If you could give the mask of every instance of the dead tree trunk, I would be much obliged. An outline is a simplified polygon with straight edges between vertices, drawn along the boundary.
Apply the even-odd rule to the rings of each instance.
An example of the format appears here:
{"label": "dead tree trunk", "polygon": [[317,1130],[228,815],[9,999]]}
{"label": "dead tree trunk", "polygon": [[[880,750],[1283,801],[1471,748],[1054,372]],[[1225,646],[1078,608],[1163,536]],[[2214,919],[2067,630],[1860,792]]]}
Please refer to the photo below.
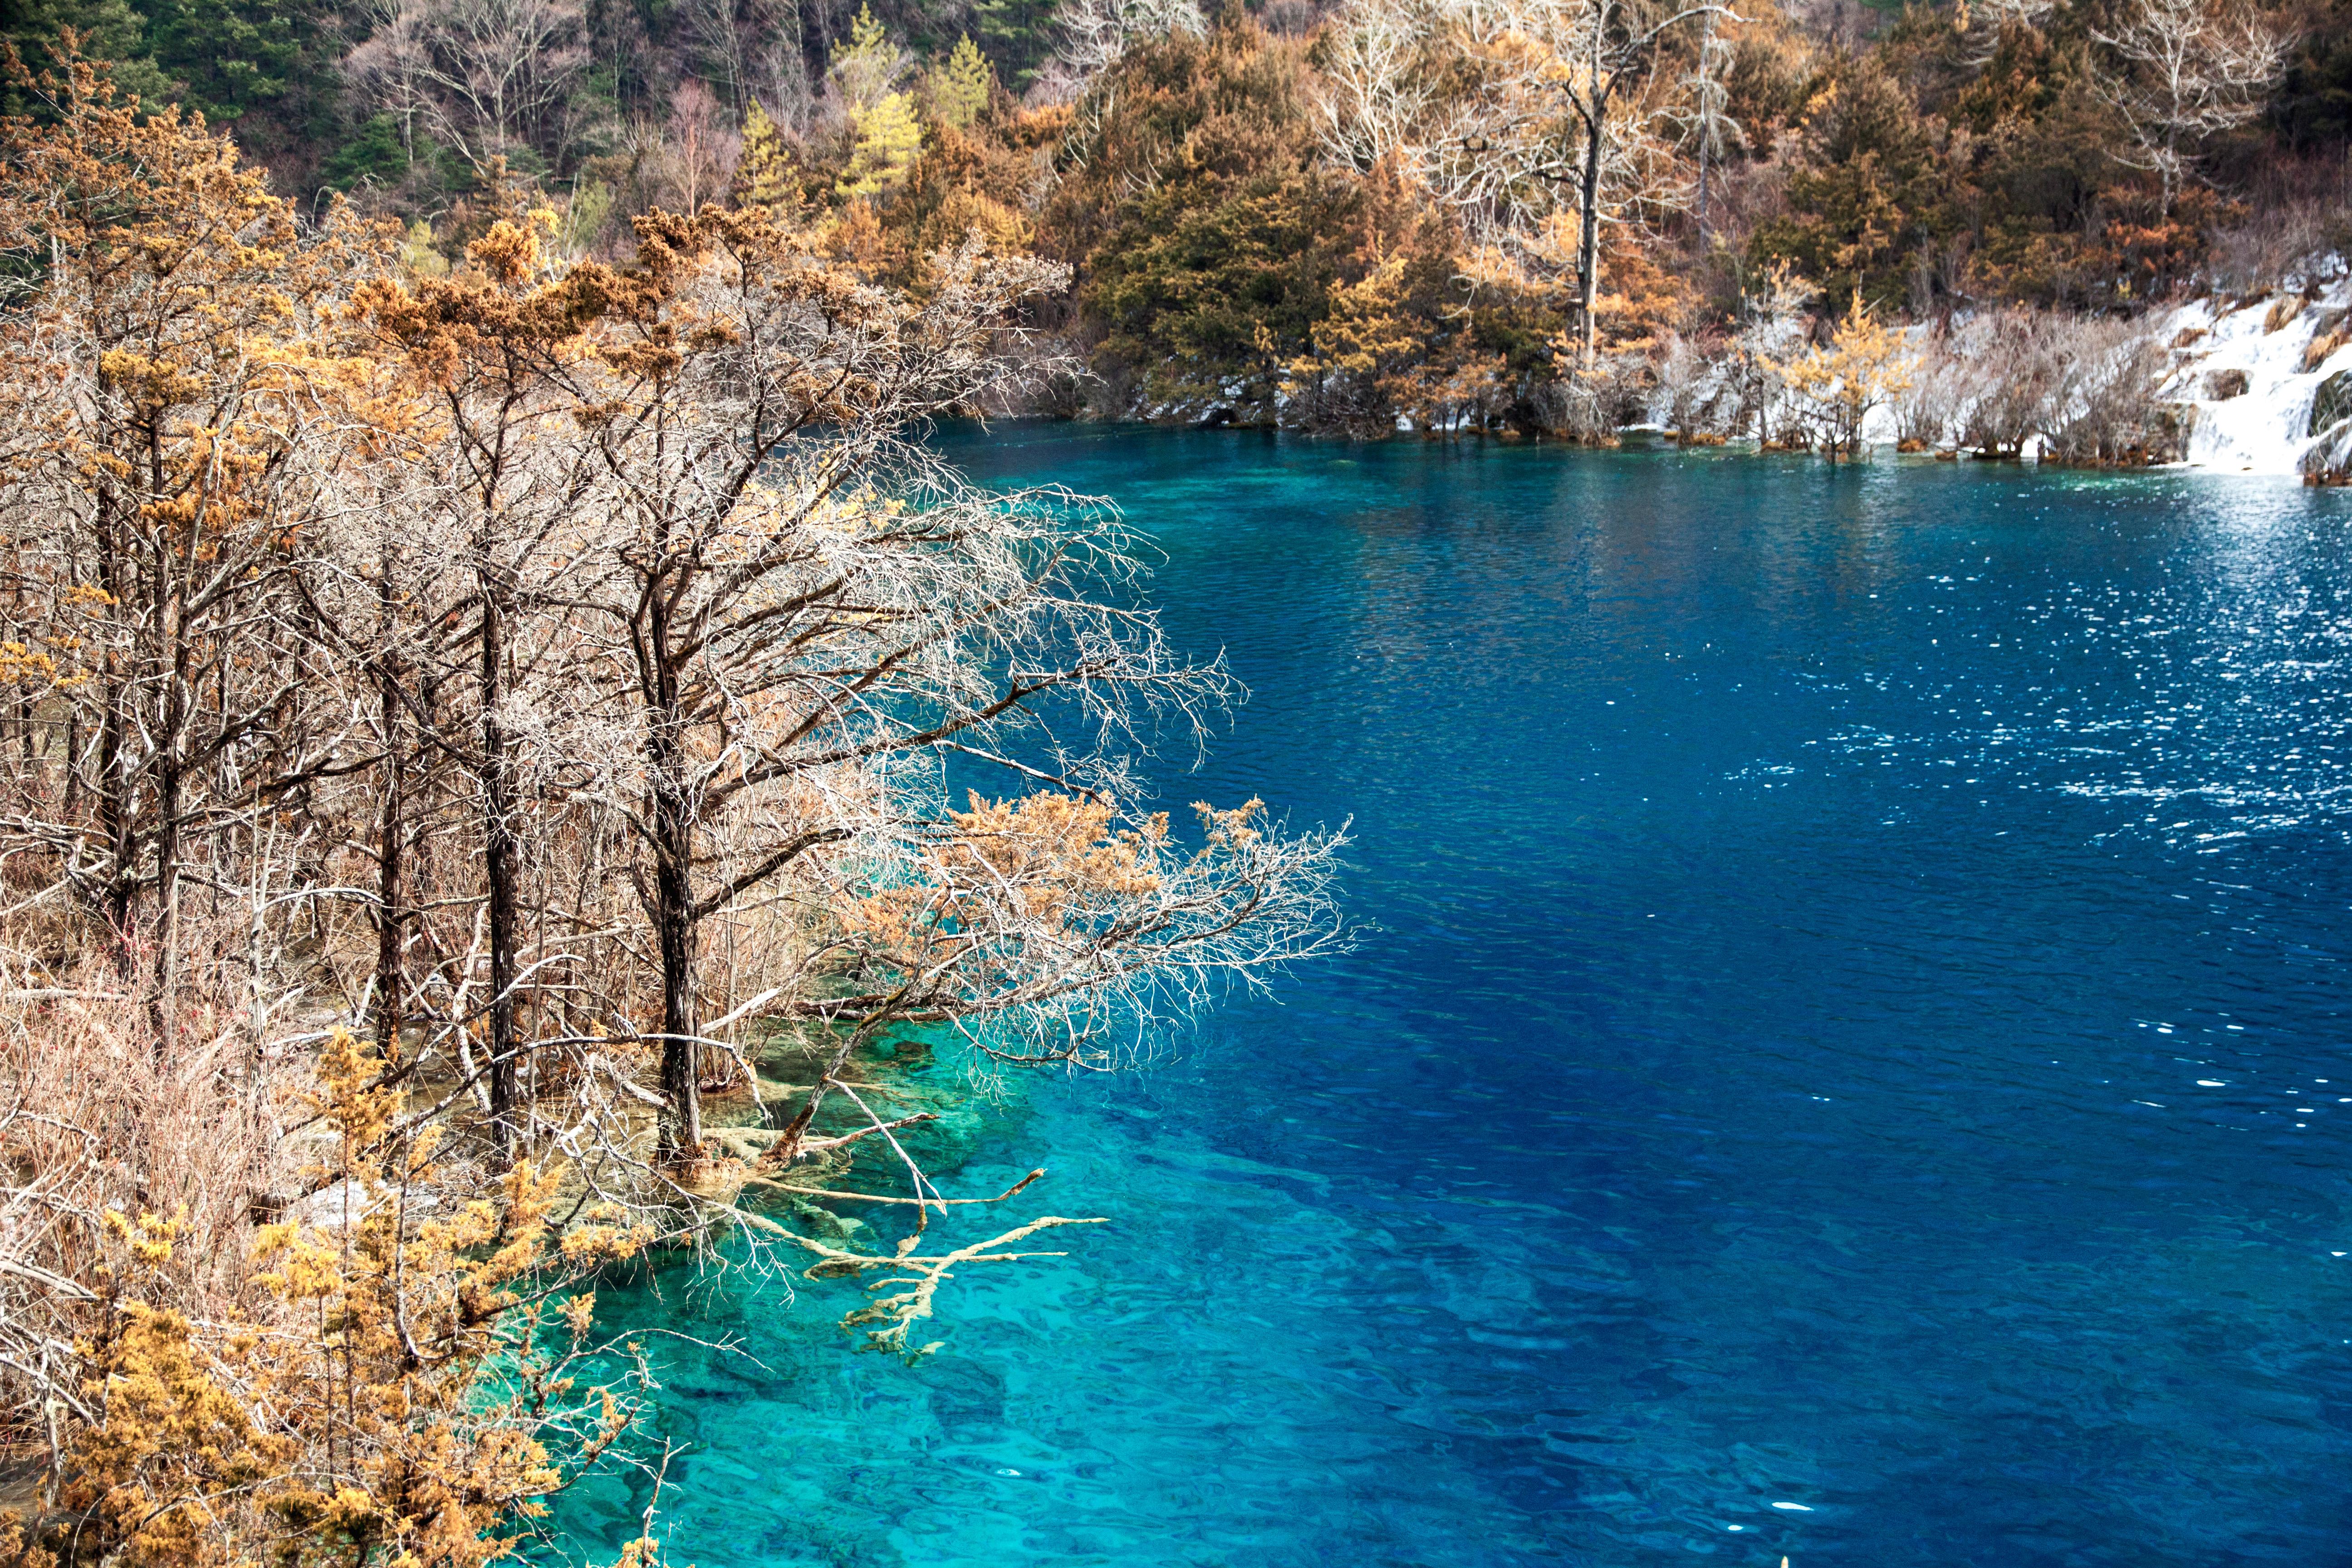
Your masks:
{"label": "dead tree trunk", "polygon": [[677,663],[671,647],[669,584],[657,573],[648,584],[640,660],[648,708],[646,744],[653,819],[654,893],[652,913],[661,965],[663,993],[661,1082],[667,1106],[659,1137],[662,1153],[671,1160],[697,1158],[702,1142],[695,971],[696,914],[692,874],[694,836],[692,809],[683,772]]}
{"label": "dead tree trunk", "polygon": [[[403,1016],[404,980],[401,894],[405,827],[405,771],[400,668],[396,655],[387,646],[379,657],[378,683],[383,752],[378,819],[378,894],[375,913],[376,937],[377,1043],[388,1060],[396,1049]],[[391,589],[388,575],[382,588],[384,636],[388,646],[392,637]]]}
{"label": "dead tree trunk", "polygon": [[511,740],[500,710],[505,698],[507,594],[495,568],[485,563],[480,575],[482,624],[478,680],[482,752],[479,781],[482,805],[489,972],[486,1039],[489,1061],[489,1100],[494,1138],[500,1151],[511,1151],[518,1130],[516,996],[519,910],[519,853],[514,831]]}

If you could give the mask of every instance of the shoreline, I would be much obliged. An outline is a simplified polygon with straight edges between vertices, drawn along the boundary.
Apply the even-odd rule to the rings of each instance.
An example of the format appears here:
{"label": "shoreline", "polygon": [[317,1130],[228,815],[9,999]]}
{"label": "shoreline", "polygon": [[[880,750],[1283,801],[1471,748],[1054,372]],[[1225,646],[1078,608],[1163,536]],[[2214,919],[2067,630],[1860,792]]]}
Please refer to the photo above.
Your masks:
{"label": "shoreline", "polygon": [[1007,427],[1151,433],[1156,435],[1215,434],[1279,437],[1321,446],[1378,448],[1460,443],[1607,455],[1669,455],[1721,458],[1802,460],[1826,468],[1874,468],[1888,465],[1985,467],[2105,476],[2196,476],[2287,481],[2301,489],[2341,489],[2345,483],[2317,483],[2291,470],[2263,468],[2232,468],[2189,459],[2141,464],[2070,463],[2032,454],[1987,454],[1965,448],[1905,452],[1892,440],[1869,442],[1864,456],[1841,458],[1833,464],[1815,451],[1765,447],[1754,436],[1683,444],[1654,425],[1622,426],[1615,443],[1599,444],[1552,434],[1503,429],[1402,430],[1381,434],[1306,428],[1267,423],[1074,416],[1038,413],[997,414],[956,420],[983,427],[993,437]]}

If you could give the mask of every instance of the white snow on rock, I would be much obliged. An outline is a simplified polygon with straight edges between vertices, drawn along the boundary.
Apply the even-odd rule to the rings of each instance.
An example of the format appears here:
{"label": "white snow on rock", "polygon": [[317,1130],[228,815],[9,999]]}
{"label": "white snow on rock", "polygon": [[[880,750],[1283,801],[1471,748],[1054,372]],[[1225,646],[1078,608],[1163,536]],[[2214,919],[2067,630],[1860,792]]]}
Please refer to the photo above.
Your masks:
{"label": "white snow on rock", "polygon": [[[2330,255],[2313,263],[2306,276],[2288,279],[2284,290],[2243,302],[2221,298],[2199,300],[2158,316],[2158,330],[2168,342],[2185,331],[2200,331],[2207,335],[2176,352],[2176,368],[2165,387],[2166,398],[2196,406],[2186,466],[2226,472],[2293,476],[2314,440],[2308,429],[2315,395],[2328,376],[2352,368],[2352,341],[2337,348],[2312,370],[2303,368],[2306,353],[2318,331],[2345,324],[2352,306],[2352,281],[2343,258]],[[2314,279],[2324,286],[2273,332],[2264,331],[2274,305],[2303,294]],[[2242,372],[2246,389],[2235,396],[2215,397],[2217,373]]]}
{"label": "white snow on rock", "polygon": [[384,1190],[373,1184],[345,1179],[304,1197],[292,1205],[286,1216],[308,1228],[341,1229],[373,1211],[388,1195]]}
{"label": "white snow on rock", "polygon": [[[284,1217],[309,1228],[335,1231],[366,1219],[393,1201],[396,1194],[387,1186],[346,1178],[299,1199],[289,1207]],[[406,1207],[411,1214],[431,1213],[439,1205],[431,1195],[411,1192]]]}

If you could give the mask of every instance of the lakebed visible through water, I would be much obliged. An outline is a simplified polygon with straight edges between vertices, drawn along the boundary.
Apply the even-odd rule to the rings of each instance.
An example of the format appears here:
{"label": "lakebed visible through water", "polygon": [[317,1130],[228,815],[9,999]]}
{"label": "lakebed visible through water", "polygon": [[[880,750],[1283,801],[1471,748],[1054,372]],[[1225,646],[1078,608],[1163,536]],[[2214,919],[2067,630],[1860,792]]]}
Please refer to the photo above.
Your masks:
{"label": "lakebed visible through water", "polygon": [[[1056,481],[1113,497],[1166,553],[1150,591],[1181,648],[1226,656],[1254,693],[1200,773],[1162,774],[1172,801],[1262,796],[1299,822],[1355,818],[1350,910],[1377,928],[1358,953],[1222,1007],[1148,1073],[1034,1081],[986,1127],[955,1185],[976,1194],[1048,1163],[1031,1212],[1102,1215],[1061,1258],[963,1274],[942,1300],[940,1353],[917,1368],[847,1350],[842,1286],[607,1292],[609,1317],[739,1335],[759,1363],[667,1347],[657,1430],[685,1444],[662,1500],[672,1560],[712,1568],[777,1564],[1620,1565],[1701,1555],[1744,1565],[2315,1563],[2352,1555],[2352,498],[2266,481],[1450,445],[1347,446],[1243,434],[1021,426],[944,442],[985,481]],[[609,1480],[567,1500],[559,1519],[575,1550],[605,1552],[635,1531],[646,1493]]]}

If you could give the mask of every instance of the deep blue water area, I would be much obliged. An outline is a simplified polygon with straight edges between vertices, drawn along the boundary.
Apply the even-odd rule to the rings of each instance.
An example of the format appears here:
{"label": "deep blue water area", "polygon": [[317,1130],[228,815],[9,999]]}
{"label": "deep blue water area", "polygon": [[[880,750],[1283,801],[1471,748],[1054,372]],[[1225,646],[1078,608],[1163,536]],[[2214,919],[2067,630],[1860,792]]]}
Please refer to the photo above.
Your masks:
{"label": "deep blue water area", "polygon": [[[1299,824],[1354,817],[1349,910],[1375,928],[1358,952],[1223,1006],[1145,1073],[1029,1080],[992,1120],[955,1188],[991,1192],[1035,1162],[1053,1169],[1020,1214],[1103,1215],[1060,1258],[965,1272],[941,1299],[940,1353],[917,1367],[846,1350],[842,1286],[608,1294],[607,1313],[739,1334],[761,1364],[667,1348],[657,1428],[687,1444],[662,1500],[673,1560],[714,1568],[784,1563],[1419,1568],[1567,1563],[2126,1565],[2352,1563],[2352,503],[2263,481],[1890,463],[1833,470],[1804,461],[1058,426],[950,436],[951,454],[986,481],[1054,480],[1112,496],[1166,553],[1150,590],[1180,647],[1227,658],[1254,693],[1198,773],[1162,770],[1171,799],[1265,797]],[[646,1492],[605,1481],[565,1505],[574,1546],[604,1549],[632,1531]]]}

